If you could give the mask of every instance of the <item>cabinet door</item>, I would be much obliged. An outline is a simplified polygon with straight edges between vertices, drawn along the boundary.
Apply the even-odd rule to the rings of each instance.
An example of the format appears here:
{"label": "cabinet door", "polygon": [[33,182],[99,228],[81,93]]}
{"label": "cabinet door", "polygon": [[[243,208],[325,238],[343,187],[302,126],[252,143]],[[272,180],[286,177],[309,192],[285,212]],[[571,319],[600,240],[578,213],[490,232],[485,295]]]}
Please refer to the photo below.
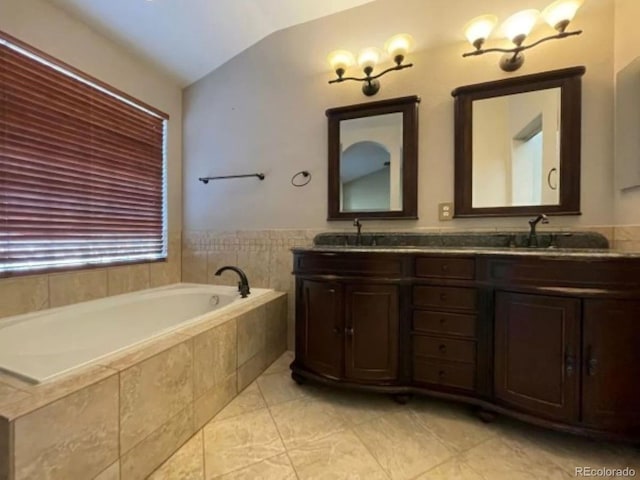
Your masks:
{"label": "cabinet door", "polygon": [[344,329],[343,310],[343,293],[341,284],[330,282],[319,282],[299,279],[298,283],[300,304],[296,308],[296,346],[297,354],[302,360],[303,365],[316,373],[336,378],[341,378],[343,374]]}
{"label": "cabinet door", "polygon": [[583,345],[583,421],[589,425],[624,432],[640,432],[640,301],[589,300],[585,301]]}
{"label": "cabinet door", "polygon": [[579,299],[499,292],[496,295],[495,340],[495,367],[494,376],[495,396],[504,403],[545,418],[563,421],[576,421],[578,416],[580,334],[579,325],[581,303]]}
{"label": "cabinet door", "polygon": [[399,296],[398,287],[390,285],[373,285],[355,284],[346,286],[346,377],[352,380],[385,380],[390,381],[397,378],[398,362]]}

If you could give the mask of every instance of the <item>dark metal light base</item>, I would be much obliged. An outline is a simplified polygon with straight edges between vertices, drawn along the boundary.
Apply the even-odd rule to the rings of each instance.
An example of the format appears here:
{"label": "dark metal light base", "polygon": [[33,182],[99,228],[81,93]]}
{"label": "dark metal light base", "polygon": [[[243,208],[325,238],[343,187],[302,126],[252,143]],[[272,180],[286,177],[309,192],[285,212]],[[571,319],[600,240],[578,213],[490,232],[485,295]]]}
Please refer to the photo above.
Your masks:
{"label": "dark metal light base", "polygon": [[499,63],[500,68],[504,71],[509,72],[515,71],[519,69],[523,65],[524,61],[524,54],[520,52],[516,54],[507,53],[503,55]]}
{"label": "dark metal light base", "polygon": [[372,96],[376,94],[379,90],[380,88],[380,84],[379,80],[375,79],[363,84],[362,90],[365,95],[368,96]]}

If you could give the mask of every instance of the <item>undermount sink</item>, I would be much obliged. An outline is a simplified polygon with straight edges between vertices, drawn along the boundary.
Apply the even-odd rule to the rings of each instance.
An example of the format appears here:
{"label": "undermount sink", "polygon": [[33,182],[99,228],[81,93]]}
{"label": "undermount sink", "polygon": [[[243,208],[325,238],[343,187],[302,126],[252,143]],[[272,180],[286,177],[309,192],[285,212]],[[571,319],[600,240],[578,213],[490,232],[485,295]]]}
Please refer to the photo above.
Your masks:
{"label": "undermount sink", "polygon": [[379,232],[363,233],[359,236],[355,233],[322,233],[317,235],[314,240],[314,245],[341,247],[345,246],[362,247],[392,247],[475,248],[518,249],[557,249],[561,250],[578,249],[609,249],[608,240],[603,235],[593,232],[571,232],[545,231],[537,233],[537,246],[530,246],[529,232],[520,232],[469,232],[447,233],[411,233]]}

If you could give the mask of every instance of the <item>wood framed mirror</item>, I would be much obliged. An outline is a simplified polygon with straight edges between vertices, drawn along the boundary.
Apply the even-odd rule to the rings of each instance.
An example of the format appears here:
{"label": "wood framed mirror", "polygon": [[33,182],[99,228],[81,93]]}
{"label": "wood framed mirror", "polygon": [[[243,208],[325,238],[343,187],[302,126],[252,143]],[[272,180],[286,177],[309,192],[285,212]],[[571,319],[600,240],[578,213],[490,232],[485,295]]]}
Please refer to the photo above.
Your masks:
{"label": "wood framed mirror", "polygon": [[581,78],[586,68],[581,66],[461,87],[452,92],[455,102],[455,174],[454,217],[509,216],[539,214],[580,215],[581,117]]}
{"label": "wood framed mirror", "polygon": [[345,220],[357,218],[398,219],[417,219],[418,110],[419,96],[408,96],[393,99],[328,109],[326,113],[328,120],[328,220]]}

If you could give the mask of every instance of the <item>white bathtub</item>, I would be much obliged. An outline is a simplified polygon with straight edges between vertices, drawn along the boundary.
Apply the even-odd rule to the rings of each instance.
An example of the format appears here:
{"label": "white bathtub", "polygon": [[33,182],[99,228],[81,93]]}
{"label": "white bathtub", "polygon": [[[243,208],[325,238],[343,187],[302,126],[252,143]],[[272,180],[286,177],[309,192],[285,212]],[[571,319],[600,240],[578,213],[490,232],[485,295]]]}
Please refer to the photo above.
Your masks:
{"label": "white bathtub", "polygon": [[251,289],[251,293],[247,300],[240,298],[236,287],[189,284],[176,284],[170,286],[136,292],[8,318],[0,320],[0,369],[11,374],[36,383],[43,382],[127,348],[190,323],[211,317],[213,311],[223,311],[270,291],[266,289]]}

